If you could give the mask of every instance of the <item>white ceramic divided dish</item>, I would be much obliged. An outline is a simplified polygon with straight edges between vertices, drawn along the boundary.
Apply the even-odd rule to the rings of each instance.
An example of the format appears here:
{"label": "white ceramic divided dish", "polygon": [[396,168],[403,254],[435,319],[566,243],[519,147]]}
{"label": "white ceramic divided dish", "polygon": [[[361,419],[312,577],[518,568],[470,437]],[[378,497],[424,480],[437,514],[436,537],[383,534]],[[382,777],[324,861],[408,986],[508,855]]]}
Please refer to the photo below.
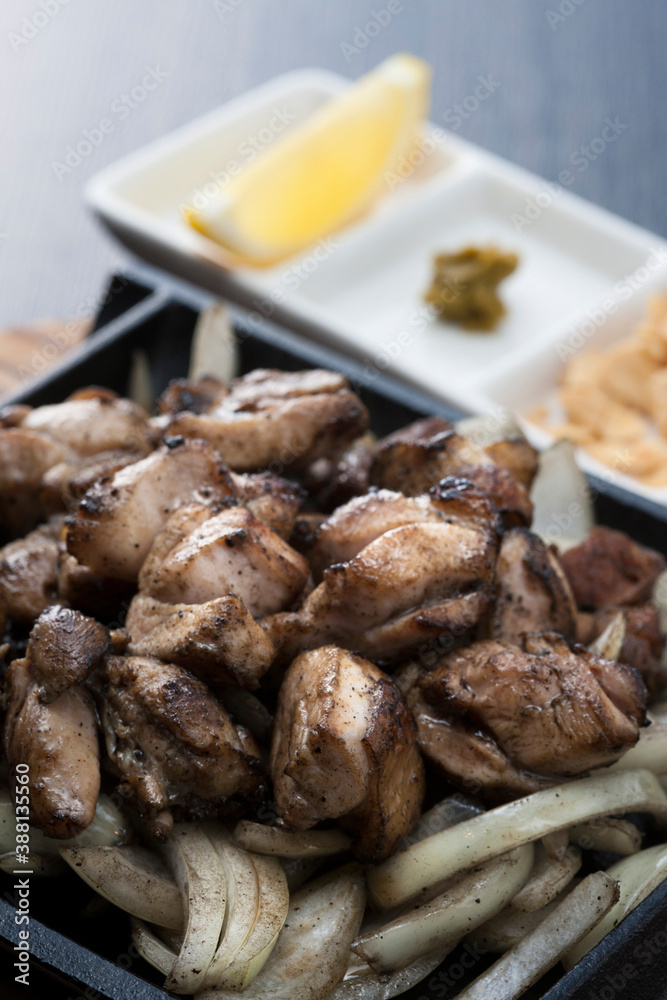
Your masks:
{"label": "white ceramic divided dish", "polygon": [[[182,220],[182,206],[208,193],[257,155],[257,151],[280,137],[349,84],[345,78],[324,71],[306,70],[279,77],[116,163],[96,176],[87,188],[87,200],[108,227],[134,252],[158,266],[359,358],[373,371],[388,371],[465,410],[491,412],[501,406],[521,413],[554,395],[562,359],[557,348],[611,297],[626,299],[624,290],[634,286],[631,301],[598,323],[584,341],[590,348],[628,332],[639,317],[650,285],[667,281],[667,256],[661,239],[434,126],[427,127],[419,161],[398,187],[389,178],[385,195],[365,217],[293,258],[269,269],[232,266],[225,250],[190,229]],[[520,266],[500,287],[508,314],[494,333],[470,333],[436,319],[423,302],[436,252],[490,243],[519,254]],[[584,457],[584,466],[651,498],[667,501],[667,491],[646,488]],[[543,443],[544,433],[530,432]]]}

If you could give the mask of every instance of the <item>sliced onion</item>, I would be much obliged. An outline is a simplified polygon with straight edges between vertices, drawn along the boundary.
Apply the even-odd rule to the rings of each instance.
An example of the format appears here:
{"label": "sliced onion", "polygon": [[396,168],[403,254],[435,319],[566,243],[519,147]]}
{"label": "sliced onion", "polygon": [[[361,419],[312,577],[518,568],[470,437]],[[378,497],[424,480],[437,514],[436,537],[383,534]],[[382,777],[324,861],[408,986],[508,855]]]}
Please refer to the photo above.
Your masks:
{"label": "sliced onion", "polygon": [[557,897],[540,909],[528,912],[514,910],[511,904],[468,936],[471,946],[478,950],[499,953],[504,953],[516,945],[539,925],[559,904],[562,898],[574,887],[574,882],[564,891],[563,896]]}
{"label": "sliced onion", "polygon": [[238,823],[234,831],[234,840],[242,849],[260,854],[283,857],[292,857],[325,856],[339,853],[350,849],[351,839],[339,829],[299,831],[289,831],[255,822],[244,820]]}
{"label": "sliced onion", "polygon": [[203,983],[204,989],[215,985],[237,956],[248,938],[258,918],[260,890],[257,871],[252,857],[233,845],[228,834],[221,828],[209,827],[207,831],[209,838],[217,852],[224,869],[227,887],[227,900],[220,941]]}
{"label": "sliced onion", "polygon": [[571,828],[569,832],[570,841],[583,849],[602,851],[626,856],[636,854],[641,848],[642,835],[639,829],[631,822],[622,818],[602,817],[591,822],[579,824]]}
{"label": "sliced onion", "polygon": [[214,986],[215,991],[244,991],[260,972],[271,954],[287,916],[289,904],[289,895],[285,875],[281,866],[277,859],[256,855],[251,858],[257,874],[259,890],[258,906],[256,918],[248,936],[230,964],[221,973]]}
{"label": "sliced onion", "polygon": [[589,651],[595,654],[611,660],[618,660],[626,635],[626,625],[625,618],[622,612],[618,612],[602,632],[588,647]]}
{"label": "sliced onion", "polygon": [[563,955],[598,923],[618,899],[618,884],[604,872],[596,872],[585,879],[529,934],[458,995],[458,1000],[515,1000],[560,960]]}
{"label": "sliced onion", "polygon": [[569,847],[562,858],[556,859],[549,856],[541,844],[537,844],[533,869],[526,883],[512,899],[512,906],[515,911],[532,912],[540,909],[557,897],[569,884],[582,865],[581,852],[575,847]]}
{"label": "sliced onion", "polygon": [[[59,849],[64,846],[109,846],[122,844],[130,839],[130,828],[128,822],[123,814],[106,795],[99,795],[95,814],[89,826],[75,837],[66,839],[57,839],[46,836],[41,830],[31,827],[29,834],[29,845],[34,869],[38,858],[53,859],[54,865],[41,864],[39,874],[58,874],[63,870],[60,861]],[[9,791],[5,789],[0,789],[0,854],[14,854],[16,843],[16,815]]]}
{"label": "sliced onion", "polygon": [[532,531],[541,536],[547,544],[557,544],[561,551],[584,540],[594,523],[594,512],[590,488],[584,474],[576,462],[574,446],[568,440],[559,440],[540,454],[540,464],[531,492],[534,508]]}
{"label": "sliced onion", "polygon": [[424,888],[518,846],[541,838],[556,831],[599,816],[635,811],[652,812],[662,823],[667,822],[667,797],[656,777],[646,770],[611,772],[607,771],[541,791],[498,807],[468,821],[442,831],[395,855],[369,872],[367,878],[370,896],[375,906],[386,909],[421,897]]}
{"label": "sliced onion", "polygon": [[427,977],[437,968],[450,952],[451,948],[447,947],[418,959],[405,968],[388,976],[384,975],[380,976],[372,970],[369,965],[354,956],[343,979],[328,996],[328,1000],[391,1000],[407,991]]}
{"label": "sliced onion", "polygon": [[410,910],[397,919],[373,932],[358,938],[353,945],[354,952],[359,955],[379,974],[391,973],[405,967],[419,958],[448,945],[453,948],[464,935],[503,909],[529,877],[534,855],[532,844],[526,844],[500,857],[481,865],[431,902],[419,908]]}
{"label": "sliced onion", "polygon": [[183,927],[183,909],[180,892],[169,871],[158,856],[150,850],[136,846],[100,847],[83,847],[77,846],[59,848],[61,856],[83,880],[102,896],[121,909],[151,923],[176,930]]}
{"label": "sliced onion", "polygon": [[[348,966],[350,946],[359,928],[365,905],[364,881],[359,871],[348,869],[340,874],[322,879],[298,892],[292,899],[285,923],[271,956],[255,979],[242,993],[243,1000],[323,1000],[343,977]],[[200,994],[197,1000],[232,1000],[235,994],[224,990],[214,989]]]}
{"label": "sliced onion", "polygon": [[142,958],[166,976],[169,976],[178,956],[169,946],[162,941],[157,936],[140,918],[132,917],[131,922],[133,942]]}
{"label": "sliced onion", "polygon": [[667,774],[667,722],[657,722],[645,729],[641,730],[638,742],[627,751],[621,758],[608,768],[609,771],[618,771],[641,768],[651,771],[656,774]]}
{"label": "sliced onion", "polygon": [[225,912],[226,890],[224,871],[217,852],[202,829],[193,825],[176,824],[165,846],[164,851],[172,869],[181,894],[186,925],[182,948],[167,977],[164,988],[177,993],[193,994],[200,989],[217,947]]}
{"label": "sliced onion", "polygon": [[566,969],[570,969],[617,925],[659,885],[667,878],[667,844],[662,844],[640,852],[616,863],[607,870],[607,875],[618,881],[620,892],[619,899],[598,924],[564,956],[563,963]]}

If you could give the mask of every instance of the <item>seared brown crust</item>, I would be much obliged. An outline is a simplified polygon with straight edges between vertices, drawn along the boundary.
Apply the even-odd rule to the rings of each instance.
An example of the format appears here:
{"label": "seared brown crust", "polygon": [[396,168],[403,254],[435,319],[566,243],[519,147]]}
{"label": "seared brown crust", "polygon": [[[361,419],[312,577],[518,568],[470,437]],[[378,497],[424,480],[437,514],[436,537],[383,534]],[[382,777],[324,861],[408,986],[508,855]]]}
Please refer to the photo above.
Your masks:
{"label": "seared brown crust", "polygon": [[657,607],[650,603],[642,605],[604,608],[594,613],[580,612],[577,621],[577,640],[587,646],[594,641],[620,612],[624,618],[626,633],[617,659],[639,671],[652,699],[667,687],[667,672],[661,664],[666,638],[660,629],[660,617]]}
{"label": "seared brown crust", "polygon": [[85,680],[88,675],[99,663],[110,647],[109,631],[97,621],[69,608],[54,605],[46,609],[38,618],[31,632],[26,654],[34,676],[40,687],[40,698],[45,703],[51,703],[66,689]]}
{"label": "seared brown crust", "polygon": [[276,715],[270,763],[277,809],[285,824],[295,829],[308,829],[321,820],[345,817],[344,824],[355,836],[354,851],[363,861],[378,860],[391,853],[417,820],[424,791],[423,766],[417,749],[414,722],[397,687],[373,663],[333,645],[302,654],[290,666],[283,683]]}
{"label": "seared brown crust", "polygon": [[248,797],[257,794],[263,786],[263,769],[259,759],[243,747],[249,743],[242,739],[221,705],[201,682],[180,667],[145,657],[114,657],[107,659],[101,714],[106,738],[107,752],[123,777],[118,791],[133,801],[155,836],[166,836],[172,824],[171,807],[177,804],[188,806],[194,797],[220,807],[232,796]]}
{"label": "seared brown crust", "polygon": [[165,523],[175,506],[189,499],[204,495],[211,500],[233,495],[234,489],[218,454],[205,442],[170,439],[151,455],[108,478],[98,481],[85,495],[77,511],[68,522],[67,550],[101,578],[114,578],[131,582],[135,581],[155,536]]}
{"label": "seared brown crust", "polygon": [[348,444],[364,433],[368,426],[368,412],[356,395],[350,391],[346,378],[321,369],[294,373],[269,370],[257,370],[231,384],[229,393],[207,414],[181,413],[173,417],[168,426],[168,434],[205,439],[215,446],[228,466],[237,471],[251,471],[266,468],[279,474],[287,470],[291,473],[305,468],[320,457],[341,454]]}
{"label": "seared brown crust", "polygon": [[505,438],[485,446],[484,450],[490,456],[494,463],[509,472],[513,478],[527,490],[530,490],[539,466],[539,453],[524,437],[514,437],[512,438]]}
{"label": "seared brown crust", "polygon": [[400,491],[411,497],[426,492],[446,477],[464,478],[472,482],[496,504],[506,525],[529,525],[532,518],[532,504],[525,488],[509,471],[495,464],[487,452],[468,441],[451,429],[420,440],[404,440],[391,437],[378,443],[370,475],[371,482],[379,486]]}
{"label": "seared brown crust", "polygon": [[11,770],[20,764],[29,766],[30,819],[33,824],[49,836],[62,839],[75,836],[87,827],[94,817],[100,786],[99,749],[95,711],[91,696],[79,686],[71,687],[49,704],[44,704],[27,659],[13,661],[7,672],[8,711],[3,734],[5,753]]}
{"label": "seared brown crust", "polygon": [[56,600],[59,557],[58,539],[62,526],[62,518],[55,518],[47,524],[38,527],[23,538],[10,542],[0,552],[0,605],[8,617],[18,625],[31,625],[42,611]]}
{"label": "seared brown crust", "polygon": [[286,540],[291,536],[297,516],[305,499],[303,492],[298,485],[272,473],[266,472],[250,474],[231,473],[230,477],[238,500],[258,519]]}
{"label": "seared brown crust", "polygon": [[298,613],[274,616],[265,622],[269,635],[284,657],[292,658],[298,651],[336,642],[378,659],[395,662],[430,639],[439,639],[444,632],[462,639],[489,608],[497,542],[495,533],[461,524],[425,520],[407,524],[386,531],[366,545],[351,560],[328,567],[319,586],[306,598]]}
{"label": "seared brown crust", "polygon": [[48,438],[39,432],[18,427],[0,430],[0,522],[3,537],[8,539],[27,534],[45,516],[40,494],[42,477],[53,466],[63,461],[68,455],[67,449],[61,444]]}
{"label": "seared brown crust", "polygon": [[22,421],[22,428],[42,433],[65,446],[81,458],[93,456],[103,452],[120,451],[129,451],[139,456],[147,454],[151,449],[149,421],[146,412],[131,400],[119,398],[105,390],[92,389],[75,393],[62,403],[37,407],[29,412]]}
{"label": "seared brown crust", "polygon": [[341,825],[354,836],[353,850],[357,858],[366,863],[381,861],[393,853],[418,820],[425,792],[425,777],[423,763],[417,747],[417,730],[412,714],[398,688],[387,678],[382,678],[372,692],[371,722],[362,741],[369,763],[369,775],[365,803],[341,819]]}
{"label": "seared brown crust", "polygon": [[484,636],[518,643],[523,632],[557,631],[573,642],[576,637],[576,609],[571,589],[554,552],[548,549],[538,536],[523,528],[513,528],[503,535],[496,567],[496,597],[492,614],[485,624]]}
{"label": "seared brown crust", "polygon": [[635,543],[625,534],[603,526],[594,526],[584,541],[561,555],[560,560],[573,591],[578,607],[584,610],[597,610],[607,606],[642,604],[649,600],[656,580],[666,565],[664,557],[658,552]]}
{"label": "seared brown crust", "polygon": [[339,508],[319,526],[309,557],[315,580],[321,580],[324,570],[335,563],[346,562],[358,555],[364,547],[388,531],[405,525],[419,523],[454,524],[473,527],[492,535],[500,533],[500,524],[496,507],[468,481],[449,478],[444,480],[427,494],[410,498],[398,492],[384,489],[376,490],[355,498]]}
{"label": "seared brown crust", "polygon": [[240,599],[230,594],[198,605],[165,604],[140,593],[132,600],[126,624],[131,639],[128,650],[131,654],[153,657],[185,667],[213,687],[228,683],[254,691],[275,657],[275,649],[265,632],[249,613]]}
{"label": "seared brown crust", "polygon": [[233,594],[240,598],[250,613],[257,617],[288,609],[303,591],[309,572],[307,561],[244,507],[223,505],[219,508],[204,504],[185,504],[172,514],[161,532],[157,535],[141,569],[139,584],[142,592],[166,603],[201,604],[222,595]]}
{"label": "seared brown crust", "polygon": [[220,380],[210,377],[204,377],[195,382],[184,379],[172,380],[159,398],[157,406],[159,414],[175,414],[185,411],[201,414],[209,412],[228,392],[226,387]]}
{"label": "seared brown crust", "polygon": [[[433,672],[421,676],[409,701],[416,716],[423,752],[436,758],[442,770],[454,769],[451,777],[457,777],[458,766],[451,762],[444,731],[440,728],[437,750],[429,731],[429,719],[456,720],[455,736],[463,725],[469,733],[490,737],[515,770],[554,779],[573,776],[611,763],[637,741],[645,716],[646,690],[637,672],[625,665],[609,661],[580,649],[573,654],[562,638],[555,634],[526,636],[523,650],[506,642],[482,641],[444,657]],[[494,788],[516,793],[519,789],[514,781],[508,786],[506,773],[499,769],[499,785],[494,781]]]}

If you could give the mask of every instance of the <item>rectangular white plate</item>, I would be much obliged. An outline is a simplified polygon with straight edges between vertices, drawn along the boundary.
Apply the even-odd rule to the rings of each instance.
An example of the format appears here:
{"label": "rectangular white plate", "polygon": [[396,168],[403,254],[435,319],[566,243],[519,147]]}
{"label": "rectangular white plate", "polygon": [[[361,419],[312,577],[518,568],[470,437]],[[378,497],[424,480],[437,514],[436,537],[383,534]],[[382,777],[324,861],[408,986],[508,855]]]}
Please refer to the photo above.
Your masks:
{"label": "rectangular white plate", "polygon": [[[181,207],[211,190],[326,101],[349,84],[344,77],[317,70],[304,70],[277,78],[116,163],[96,176],[87,187],[87,201],[113,233],[138,255],[171,272],[362,359],[372,369],[388,371],[468,411],[492,412],[500,406],[521,412],[553,398],[563,360],[558,347],[585,325],[587,347],[613,341],[631,330],[651,289],[667,286],[667,254],[661,239],[451,134],[429,127],[424,134],[437,139],[408,178],[363,218],[303,253],[271,269],[231,268],[225,252],[182,222]],[[494,333],[470,333],[433,318],[423,302],[436,252],[492,243],[519,256],[519,269],[500,287],[508,314]],[[584,467],[646,496],[667,503],[667,491],[643,487],[582,455]],[[622,307],[612,314],[600,307],[614,294]],[[540,445],[548,436],[528,429]]]}

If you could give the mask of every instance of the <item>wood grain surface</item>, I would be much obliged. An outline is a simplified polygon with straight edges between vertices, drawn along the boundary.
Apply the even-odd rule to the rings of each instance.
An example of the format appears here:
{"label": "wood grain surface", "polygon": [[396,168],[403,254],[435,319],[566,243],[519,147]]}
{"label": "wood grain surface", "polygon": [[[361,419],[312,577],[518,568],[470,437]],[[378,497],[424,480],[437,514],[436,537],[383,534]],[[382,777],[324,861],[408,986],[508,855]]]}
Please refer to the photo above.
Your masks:
{"label": "wood grain surface", "polygon": [[[67,317],[93,311],[106,272],[127,259],[123,250],[104,234],[83,205],[82,191],[88,179],[109,162],[278,73],[304,66],[323,66],[355,78],[396,50],[407,49],[427,58],[434,65],[433,120],[455,126],[458,133],[553,180],[601,132],[608,117],[625,126],[601,154],[574,171],[573,190],[667,237],[667,200],[664,195],[664,167],[667,156],[667,117],[663,112],[667,78],[664,41],[667,36],[667,4],[662,0],[429,0],[116,0],[112,3],[86,3],[78,0],[14,0],[0,6],[0,91],[2,95],[0,177],[0,325],[51,315]],[[58,169],[68,150],[107,118],[114,128],[68,173]],[[457,114],[455,107],[473,94],[481,78],[493,81],[493,93],[471,113]],[[145,75],[152,72],[157,85],[141,94]]]}

